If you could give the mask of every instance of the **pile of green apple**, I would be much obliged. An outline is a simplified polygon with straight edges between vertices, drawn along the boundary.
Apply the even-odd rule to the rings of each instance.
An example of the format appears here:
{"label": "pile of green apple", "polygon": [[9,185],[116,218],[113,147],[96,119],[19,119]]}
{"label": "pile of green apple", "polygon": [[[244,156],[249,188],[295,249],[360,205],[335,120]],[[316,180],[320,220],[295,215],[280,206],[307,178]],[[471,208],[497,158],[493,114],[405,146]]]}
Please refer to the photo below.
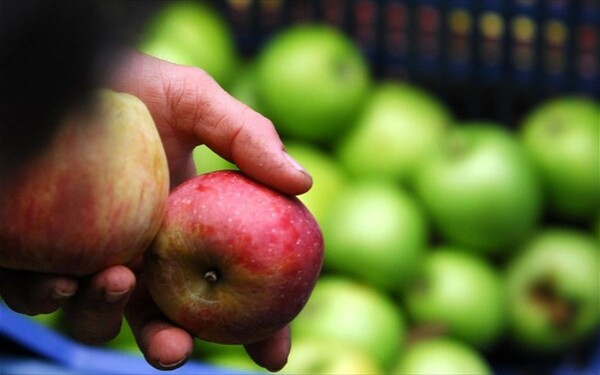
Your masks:
{"label": "pile of green apple", "polygon": [[[499,350],[512,356],[499,359],[512,364],[516,358],[538,359],[557,358],[598,336],[600,321],[600,102],[572,94],[541,101],[515,124],[504,124],[491,119],[459,119],[437,95],[414,83],[375,78],[359,48],[347,34],[325,25],[305,24],[288,26],[267,39],[254,56],[242,58],[236,54],[232,31],[222,17],[207,6],[173,3],[151,23],[141,48],[151,54],[207,69],[236,98],[270,118],[283,138],[288,150],[313,176],[313,189],[299,197],[321,224],[325,245],[323,272],[307,304],[292,323],[292,350],[283,374],[358,373],[378,374],[491,373]],[[249,359],[242,346],[215,344],[197,340],[196,358],[226,367],[261,371]],[[198,173],[236,167],[200,145],[194,152]]]}

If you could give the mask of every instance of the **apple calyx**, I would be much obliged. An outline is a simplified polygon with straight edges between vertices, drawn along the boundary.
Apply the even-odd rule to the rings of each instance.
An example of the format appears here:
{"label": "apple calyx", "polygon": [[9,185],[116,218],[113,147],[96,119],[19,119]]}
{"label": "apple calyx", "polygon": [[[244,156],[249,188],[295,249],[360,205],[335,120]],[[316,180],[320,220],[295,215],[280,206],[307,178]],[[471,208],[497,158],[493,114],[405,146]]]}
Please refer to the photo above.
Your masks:
{"label": "apple calyx", "polygon": [[468,153],[469,150],[467,138],[460,134],[454,133],[448,139],[446,145],[445,151],[447,155],[451,157],[452,160],[458,161],[465,157]]}
{"label": "apple calyx", "polygon": [[220,279],[220,272],[216,269],[210,269],[212,270],[208,270],[204,275],[205,280],[209,283],[213,284],[217,283]]}
{"label": "apple calyx", "polygon": [[550,323],[555,328],[560,331],[568,331],[574,322],[577,315],[578,305],[575,301],[571,300],[560,294],[556,287],[556,283],[551,276],[546,276],[533,283],[529,290],[529,295],[536,305],[542,308],[547,312]]}
{"label": "apple calyx", "polygon": [[546,130],[547,134],[553,137],[559,136],[565,129],[564,122],[562,118],[558,118],[554,117],[547,125]]}

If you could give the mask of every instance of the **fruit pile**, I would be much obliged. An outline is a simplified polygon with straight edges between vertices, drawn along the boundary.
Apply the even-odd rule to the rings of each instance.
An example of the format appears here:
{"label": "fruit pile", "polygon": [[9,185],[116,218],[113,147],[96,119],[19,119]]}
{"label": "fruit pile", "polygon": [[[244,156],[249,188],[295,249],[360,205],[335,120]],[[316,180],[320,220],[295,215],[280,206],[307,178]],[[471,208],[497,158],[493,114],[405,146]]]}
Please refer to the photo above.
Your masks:
{"label": "fruit pile", "polygon": [[[441,98],[414,83],[374,78],[358,46],[341,31],[325,25],[291,25],[270,37],[254,57],[238,57],[229,25],[213,9],[194,3],[172,3],[158,14],[141,40],[140,50],[168,60],[204,68],[234,96],[273,121],[288,150],[313,176],[313,189],[299,197],[319,221],[325,240],[324,270],[307,305],[292,323],[293,348],[283,373],[396,374],[469,373],[483,374],[507,366],[552,366],[566,354],[592,345],[600,330],[600,102],[579,96],[560,96],[541,102],[516,124],[504,124],[492,119],[459,119]],[[213,344],[197,340],[196,359],[236,369],[261,370],[249,360],[242,346]],[[199,173],[236,167],[200,145],[193,153]],[[126,325],[122,335],[108,345],[137,351]]]}

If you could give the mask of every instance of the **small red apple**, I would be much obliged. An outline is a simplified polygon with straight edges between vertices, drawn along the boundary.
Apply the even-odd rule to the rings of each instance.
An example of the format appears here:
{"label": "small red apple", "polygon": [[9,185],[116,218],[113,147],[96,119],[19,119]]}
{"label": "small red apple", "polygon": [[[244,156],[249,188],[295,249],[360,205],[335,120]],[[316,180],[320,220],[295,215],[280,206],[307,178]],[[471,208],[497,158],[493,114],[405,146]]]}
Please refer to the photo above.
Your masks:
{"label": "small red apple", "polygon": [[282,194],[254,181],[237,171],[217,171],[198,176],[187,181],[171,192],[162,226],[144,258],[144,267],[150,294],[163,313],[173,321],[203,340],[227,344],[247,344],[264,339],[290,322],[304,307],[317,281],[323,263],[323,237],[317,222],[307,208],[295,197]]}
{"label": "small red apple", "polygon": [[164,148],[150,113],[142,101],[132,95],[100,90],[89,108],[77,108],[67,114],[47,146],[9,180],[3,181],[0,191],[0,267],[72,275],[89,275],[110,266],[129,262],[139,257],[152,241],[160,225],[169,191],[169,174]]}

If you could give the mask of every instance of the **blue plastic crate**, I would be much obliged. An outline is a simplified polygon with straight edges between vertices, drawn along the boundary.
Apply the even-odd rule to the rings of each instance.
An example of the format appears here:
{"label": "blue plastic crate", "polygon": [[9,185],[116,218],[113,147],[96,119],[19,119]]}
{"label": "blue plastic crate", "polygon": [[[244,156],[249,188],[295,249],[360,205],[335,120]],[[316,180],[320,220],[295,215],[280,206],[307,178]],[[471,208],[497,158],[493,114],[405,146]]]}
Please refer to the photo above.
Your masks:
{"label": "blue plastic crate", "polygon": [[512,124],[536,103],[557,94],[574,93],[600,98],[600,2],[595,0],[291,0],[212,1],[232,26],[240,51],[247,56],[253,56],[269,38],[280,30],[292,24],[316,21],[329,24],[341,29],[356,41],[368,58],[376,77],[397,78],[415,82],[430,89],[450,104],[458,115],[465,118],[486,117]]}
{"label": "blue plastic crate", "polygon": [[[150,366],[143,357],[103,348],[83,345],[53,330],[39,324],[25,316],[14,312],[0,303],[0,370],[1,375],[25,375],[48,374],[58,375],[125,374],[145,375],[166,373]],[[182,367],[168,372],[173,374],[216,375],[257,374],[254,372],[246,372],[218,367],[191,360]]]}

